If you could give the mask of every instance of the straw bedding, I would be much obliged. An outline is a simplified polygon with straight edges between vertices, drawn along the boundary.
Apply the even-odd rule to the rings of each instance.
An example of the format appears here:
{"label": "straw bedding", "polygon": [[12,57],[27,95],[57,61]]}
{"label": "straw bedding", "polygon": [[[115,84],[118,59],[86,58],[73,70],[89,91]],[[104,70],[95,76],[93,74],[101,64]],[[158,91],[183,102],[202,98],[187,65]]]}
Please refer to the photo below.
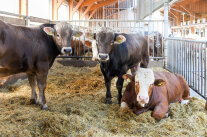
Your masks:
{"label": "straw bedding", "polygon": [[42,111],[39,106],[29,104],[30,92],[30,88],[27,80],[19,80],[14,84],[5,86],[0,89],[0,136],[84,136],[89,137],[94,136],[98,137],[115,136],[119,137],[122,136],[152,136],[156,137],[161,136],[174,136],[178,137],[185,136],[207,136],[207,116],[206,111],[204,108],[205,102],[194,97],[188,104],[184,105],[176,103],[170,105],[169,117],[165,118],[160,121],[156,121],[151,115],[151,110],[138,116],[134,115],[129,109],[120,110],[119,106],[117,103],[117,89],[112,85],[112,97],[113,105],[107,105],[103,103],[105,98],[105,92],[104,81],[98,65],[92,68],[86,67],[79,68],[75,67],[69,67],[63,66],[55,62],[54,66],[52,67],[48,76],[46,93],[47,103],[50,109],[49,111]]}

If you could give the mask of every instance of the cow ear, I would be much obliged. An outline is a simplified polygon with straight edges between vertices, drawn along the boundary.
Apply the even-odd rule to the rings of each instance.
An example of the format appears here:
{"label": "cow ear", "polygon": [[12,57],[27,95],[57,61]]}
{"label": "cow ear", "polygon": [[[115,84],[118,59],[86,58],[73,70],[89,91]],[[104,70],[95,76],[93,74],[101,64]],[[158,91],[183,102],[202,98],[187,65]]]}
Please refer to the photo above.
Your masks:
{"label": "cow ear", "polygon": [[130,79],[132,81],[134,81],[134,76],[133,76],[129,74],[125,74],[121,77],[125,80]]}
{"label": "cow ear", "polygon": [[73,36],[77,38],[78,38],[82,35],[84,34],[82,32],[73,30]]}
{"label": "cow ear", "polygon": [[51,27],[44,27],[43,30],[47,35],[54,36],[54,29]]}
{"label": "cow ear", "polygon": [[157,86],[162,86],[166,85],[166,81],[165,81],[162,79],[157,79],[154,81],[154,85]]}
{"label": "cow ear", "polygon": [[115,39],[114,44],[120,44],[125,42],[126,40],[126,38],[122,35],[118,35],[114,37],[116,38]]}

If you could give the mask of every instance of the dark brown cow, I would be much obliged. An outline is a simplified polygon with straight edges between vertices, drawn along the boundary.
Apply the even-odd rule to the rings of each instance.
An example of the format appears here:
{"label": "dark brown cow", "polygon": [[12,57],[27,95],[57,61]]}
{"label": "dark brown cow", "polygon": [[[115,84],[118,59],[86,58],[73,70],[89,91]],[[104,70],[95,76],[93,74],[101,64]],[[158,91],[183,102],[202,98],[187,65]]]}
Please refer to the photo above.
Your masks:
{"label": "dark brown cow", "polygon": [[117,76],[118,78],[116,85],[118,92],[118,101],[119,105],[121,103],[122,93],[122,89],[124,80],[122,77],[130,68],[132,72],[132,74],[140,63],[140,67],[146,68],[148,65],[149,61],[149,57],[148,46],[147,41],[142,34],[137,33],[137,34],[114,33],[110,28],[106,28],[101,28],[99,32],[95,34],[93,34],[93,38],[97,43],[96,52],[95,54],[93,50],[93,54],[97,56],[100,63],[100,67],[104,78],[106,90],[106,96],[105,103],[107,104],[111,104],[112,102],[111,97],[112,99],[111,92],[111,80],[115,77]]}
{"label": "dark brown cow", "polygon": [[[180,75],[178,74],[174,74],[167,72],[155,72],[151,73],[153,71],[149,69],[148,69],[139,68],[140,74],[139,72],[134,76],[132,76],[128,74],[123,75],[124,80],[129,78],[131,81],[127,86],[122,98],[121,102],[121,106],[122,108],[127,106],[131,108],[135,114],[139,115],[140,114],[144,112],[149,110],[153,110],[152,116],[156,119],[159,120],[165,117],[167,112],[168,112],[168,107],[170,103],[181,101],[184,99],[189,99],[189,88],[187,83],[184,78]],[[153,76],[149,75],[153,74]],[[141,80],[139,79],[142,78]]]}
{"label": "dark brown cow", "polygon": [[[51,67],[56,57],[60,54],[70,53],[72,52],[71,45],[71,39],[72,35],[82,35],[82,32],[72,31],[72,26],[67,23],[49,24],[44,24],[40,26],[35,27],[31,27],[16,26],[4,23],[5,22],[0,21],[0,77],[8,76],[22,72],[26,73],[28,77],[29,82],[32,89],[31,98],[31,103],[39,103],[43,109],[47,109],[46,101],[44,92],[46,87],[46,81],[49,68]],[[37,101],[36,86],[36,81],[39,89],[39,102]]]}

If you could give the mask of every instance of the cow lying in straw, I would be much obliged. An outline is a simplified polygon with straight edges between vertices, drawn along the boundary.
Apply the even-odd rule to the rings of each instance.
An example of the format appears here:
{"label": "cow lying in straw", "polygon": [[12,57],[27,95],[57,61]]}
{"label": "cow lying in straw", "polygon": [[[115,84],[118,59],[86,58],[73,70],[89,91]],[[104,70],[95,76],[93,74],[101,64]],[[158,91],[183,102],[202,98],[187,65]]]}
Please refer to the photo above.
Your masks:
{"label": "cow lying in straw", "polygon": [[127,86],[122,98],[121,103],[121,108],[127,107],[127,106],[132,109],[134,113],[138,115],[149,110],[153,110],[152,115],[155,119],[159,120],[165,117],[168,111],[168,107],[170,103],[179,102],[177,101],[181,102],[184,99],[189,99],[189,94],[190,96],[188,85],[184,78],[180,75],[167,72],[153,72],[151,69],[147,68],[139,68],[135,76],[128,74],[123,75],[123,79],[125,79],[125,80],[129,78],[131,81]]}

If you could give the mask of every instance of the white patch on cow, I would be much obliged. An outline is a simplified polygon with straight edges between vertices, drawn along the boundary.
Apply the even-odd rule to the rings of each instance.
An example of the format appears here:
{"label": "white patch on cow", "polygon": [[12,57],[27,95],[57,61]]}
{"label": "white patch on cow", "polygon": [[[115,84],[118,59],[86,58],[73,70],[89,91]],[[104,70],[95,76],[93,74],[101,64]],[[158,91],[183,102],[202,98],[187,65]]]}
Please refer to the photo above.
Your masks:
{"label": "white patch on cow", "polygon": [[73,41],[78,40],[82,42],[82,43],[86,42],[84,40],[85,35],[81,35],[80,37],[72,36]]}
{"label": "white patch on cow", "polygon": [[181,104],[186,104],[190,101],[188,100],[183,100],[182,99]]}
{"label": "white patch on cow", "polygon": [[[148,93],[150,85],[153,84],[155,79],[154,74],[152,70],[153,69],[143,68],[139,68],[137,72],[136,71],[135,82],[139,82],[139,92],[137,96],[137,100],[142,107],[146,106],[144,105],[147,104],[149,101],[149,97]],[[146,98],[146,101],[145,102],[141,102],[140,97],[142,97]]]}
{"label": "white patch on cow", "polygon": [[92,60],[95,60],[93,61],[98,60],[98,51],[96,43],[96,40],[93,40],[92,43],[92,50],[93,56]]}
{"label": "white patch on cow", "polygon": [[126,103],[127,102],[122,102],[121,104],[121,108],[125,108],[128,107]]}

